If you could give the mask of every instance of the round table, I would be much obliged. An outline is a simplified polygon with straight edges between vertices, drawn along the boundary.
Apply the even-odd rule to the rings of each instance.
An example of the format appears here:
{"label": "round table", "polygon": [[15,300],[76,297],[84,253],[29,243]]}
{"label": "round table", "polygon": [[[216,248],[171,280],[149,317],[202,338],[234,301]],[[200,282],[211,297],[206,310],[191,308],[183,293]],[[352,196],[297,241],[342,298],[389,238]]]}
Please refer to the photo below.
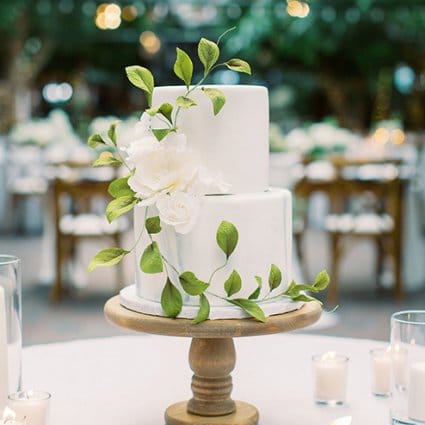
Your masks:
{"label": "round table", "polygon": [[[101,339],[84,340],[28,347],[23,352],[23,375],[25,388],[43,389],[52,393],[51,425],[84,425],[91,424],[114,425],[124,423],[128,425],[160,425],[165,408],[177,399],[188,399],[191,395],[189,385],[192,373],[186,364],[190,340],[186,338],[155,336],[138,334],[133,336],[124,336]],[[349,415],[353,417],[353,425],[386,425],[389,419],[388,400],[372,396],[370,390],[370,368],[369,349],[385,345],[376,341],[326,337],[302,334],[277,334],[253,338],[240,338],[235,341],[238,354],[238,364],[233,374],[235,385],[233,392],[234,398],[245,400],[256,405],[260,412],[260,425],[326,425],[336,418]],[[350,356],[347,405],[334,407],[318,406],[313,402],[311,356],[326,351],[336,351]]]}

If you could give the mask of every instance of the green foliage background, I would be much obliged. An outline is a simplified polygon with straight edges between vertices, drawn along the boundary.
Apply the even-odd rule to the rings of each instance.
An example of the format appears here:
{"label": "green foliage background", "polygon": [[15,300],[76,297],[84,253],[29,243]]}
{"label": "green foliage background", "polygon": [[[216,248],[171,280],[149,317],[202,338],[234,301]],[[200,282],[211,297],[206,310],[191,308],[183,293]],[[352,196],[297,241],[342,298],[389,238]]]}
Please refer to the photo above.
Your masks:
{"label": "green foliage background", "polygon": [[[425,57],[425,3],[421,0],[308,0],[311,11],[308,17],[302,19],[289,16],[286,11],[286,1],[280,0],[190,1],[194,6],[217,5],[217,15],[212,21],[201,25],[183,20],[175,11],[176,1],[116,1],[122,6],[133,4],[146,10],[133,22],[123,22],[119,29],[102,31],[94,25],[94,13],[99,2],[87,0],[1,0],[0,5],[0,42],[3,47],[0,57],[0,79],[37,88],[41,87],[46,80],[59,79],[66,80],[81,75],[90,86],[101,87],[108,95],[103,102],[94,103],[84,112],[90,115],[101,113],[126,114],[142,100],[135,100],[126,82],[124,68],[128,64],[139,64],[150,68],[156,76],[157,84],[179,83],[168,71],[174,61],[176,44],[191,52],[202,35],[213,40],[227,28],[236,25],[237,29],[227,37],[222,47],[226,54],[244,58],[252,65],[255,77],[248,82],[258,82],[282,90],[272,100],[272,118],[277,121],[316,120],[328,115],[336,115],[342,124],[350,127],[367,128],[372,121],[398,114],[409,128],[418,129],[424,127]],[[399,93],[392,82],[393,71],[401,64],[407,64],[415,71],[417,78],[413,90],[407,94]],[[156,55],[150,56],[143,51],[138,41],[140,32],[152,29],[159,37],[163,46]],[[158,6],[169,10],[164,18],[155,17],[155,10]],[[202,73],[202,67],[198,64],[193,72]],[[110,98],[121,99],[113,105]],[[242,76],[241,82],[249,81]]]}

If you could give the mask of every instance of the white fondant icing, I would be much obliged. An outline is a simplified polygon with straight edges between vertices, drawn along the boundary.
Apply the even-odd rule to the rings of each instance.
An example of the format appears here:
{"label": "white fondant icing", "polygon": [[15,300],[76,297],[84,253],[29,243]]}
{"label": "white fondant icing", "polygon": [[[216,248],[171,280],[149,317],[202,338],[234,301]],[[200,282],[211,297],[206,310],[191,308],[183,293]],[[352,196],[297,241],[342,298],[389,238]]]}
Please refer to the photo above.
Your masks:
{"label": "white fondant icing", "polygon": [[[204,197],[196,225],[189,234],[177,234],[171,226],[165,225],[159,234],[153,235],[162,253],[179,272],[192,271],[201,280],[208,281],[213,271],[225,263],[225,255],[218,246],[216,240],[216,231],[222,220],[230,221],[238,228],[239,239],[236,249],[230,257],[228,265],[216,273],[207,292],[225,297],[223,284],[234,269],[238,271],[242,279],[242,288],[237,297],[246,298],[256,289],[257,283],[254,276],[261,276],[264,283],[260,298],[268,293],[268,276],[271,264],[276,264],[283,272],[284,284],[290,281],[292,226],[291,219],[292,213],[290,192],[284,189],[273,188],[265,192],[233,195],[216,195]],[[153,274],[143,273],[139,267],[139,259],[150,240],[145,233],[136,249],[136,286],[139,297],[159,303],[166,278],[165,273]],[[144,226],[145,208],[136,207],[134,211],[134,221],[136,240]],[[229,302],[208,294],[211,306],[228,306]],[[199,306],[199,298],[184,295],[184,305]],[[184,293],[179,284],[178,276],[167,266],[172,281]],[[149,207],[149,216],[157,215],[155,208]],[[275,293],[283,289],[279,288]]]}
{"label": "white fondant icing", "polygon": [[[161,303],[147,300],[138,296],[135,284],[121,289],[120,296],[121,305],[131,310],[146,314],[159,316],[163,315]],[[293,302],[287,299],[280,299],[277,301],[269,301],[259,303],[266,317],[298,310],[305,303],[299,302]],[[215,306],[211,307],[209,320],[223,319],[236,319],[250,317],[247,313],[238,307],[231,305],[225,306]],[[178,318],[192,319],[198,314],[198,307],[194,306],[183,306]]]}
{"label": "white fondant icing", "polygon": [[[177,125],[180,131],[186,134],[189,146],[200,154],[204,166],[213,172],[221,172],[225,182],[231,184],[230,193],[255,192],[263,192],[268,186],[268,175],[269,145],[268,141],[269,119],[268,93],[266,87],[256,86],[242,86],[214,85],[213,87],[220,90],[225,94],[226,102],[223,108],[218,115],[214,117],[212,104],[209,98],[199,89],[194,90],[189,96],[196,101],[197,106],[180,111]],[[186,90],[184,86],[167,86],[165,87],[155,87],[153,95],[153,105],[158,106],[165,102],[174,104],[177,97],[183,95]],[[164,125],[159,122],[155,122],[156,128]]]}

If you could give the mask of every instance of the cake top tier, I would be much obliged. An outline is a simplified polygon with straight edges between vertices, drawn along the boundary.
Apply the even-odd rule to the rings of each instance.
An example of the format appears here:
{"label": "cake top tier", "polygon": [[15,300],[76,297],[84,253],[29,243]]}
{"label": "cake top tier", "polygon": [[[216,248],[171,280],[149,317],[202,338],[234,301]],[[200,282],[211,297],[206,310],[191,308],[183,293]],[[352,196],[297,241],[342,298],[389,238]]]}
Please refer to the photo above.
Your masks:
{"label": "cake top tier", "polygon": [[[188,146],[199,153],[203,165],[214,172],[219,172],[225,182],[231,185],[230,193],[257,192],[266,190],[268,186],[268,140],[269,118],[268,92],[266,88],[261,86],[239,85],[213,85],[202,87],[218,89],[224,93],[226,102],[219,114],[215,116],[210,99],[199,88],[190,93],[190,98],[196,102],[197,106],[181,110],[179,115],[178,124],[179,131],[186,134]],[[185,94],[186,90],[185,86],[166,86],[155,88],[153,94],[153,105],[159,105],[166,102],[174,103],[177,97]]]}

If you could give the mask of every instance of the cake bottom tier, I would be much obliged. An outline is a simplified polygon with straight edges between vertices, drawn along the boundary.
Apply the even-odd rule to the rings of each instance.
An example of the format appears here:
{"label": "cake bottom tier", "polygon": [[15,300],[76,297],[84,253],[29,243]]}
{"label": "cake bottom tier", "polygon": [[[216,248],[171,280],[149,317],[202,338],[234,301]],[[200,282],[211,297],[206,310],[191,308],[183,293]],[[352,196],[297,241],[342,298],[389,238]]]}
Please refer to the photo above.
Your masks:
{"label": "cake bottom tier", "polygon": [[[160,302],[151,301],[140,297],[137,293],[136,285],[132,285],[126,287],[120,291],[120,304],[130,310],[146,314],[157,316],[164,316]],[[266,317],[278,314],[286,313],[297,310],[303,306],[304,302],[294,302],[288,299],[281,299],[277,300],[260,302],[259,304],[263,311]],[[229,304],[225,306],[211,306],[209,320],[224,319],[241,319],[251,317],[245,311],[238,307]],[[177,318],[192,319],[196,317],[199,307],[185,304]]]}
{"label": "cake bottom tier", "polygon": [[[220,306],[236,310],[226,299],[224,283],[235,269],[240,276],[242,283],[241,289],[232,298],[248,298],[258,286],[258,280],[261,279],[263,283],[258,299],[262,300],[265,296],[272,297],[283,290],[291,278],[292,215],[291,196],[288,190],[272,188],[265,192],[247,194],[207,196],[204,197],[195,227],[187,234],[176,233],[173,227],[163,224],[161,232],[153,236],[162,254],[173,267],[167,266],[168,274],[172,282],[180,291],[183,297],[183,305],[199,307],[199,297],[187,295],[180,285],[178,275],[173,268],[180,273],[188,271],[193,272],[197,278],[205,282],[210,282],[206,295],[212,308]],[[142,272],[139,267],[139,260],[144,250],[151,242],[146,234],[136,248],[136,293],[140,299],[158,304],[167,278],[166,273],[149,274]],[[230,222],[238,229],[238,242],[226,264],[226,256],[217,244],[216,237],[217,228],[223,220]],[[282,271],[282,285],[269,294],[268,276],[273,263]],[[137,237],[144,225],[145,215],[145,207],[135,208],[134,224]],[[148,217],[157,215],[155,208],[149,207]]]}

